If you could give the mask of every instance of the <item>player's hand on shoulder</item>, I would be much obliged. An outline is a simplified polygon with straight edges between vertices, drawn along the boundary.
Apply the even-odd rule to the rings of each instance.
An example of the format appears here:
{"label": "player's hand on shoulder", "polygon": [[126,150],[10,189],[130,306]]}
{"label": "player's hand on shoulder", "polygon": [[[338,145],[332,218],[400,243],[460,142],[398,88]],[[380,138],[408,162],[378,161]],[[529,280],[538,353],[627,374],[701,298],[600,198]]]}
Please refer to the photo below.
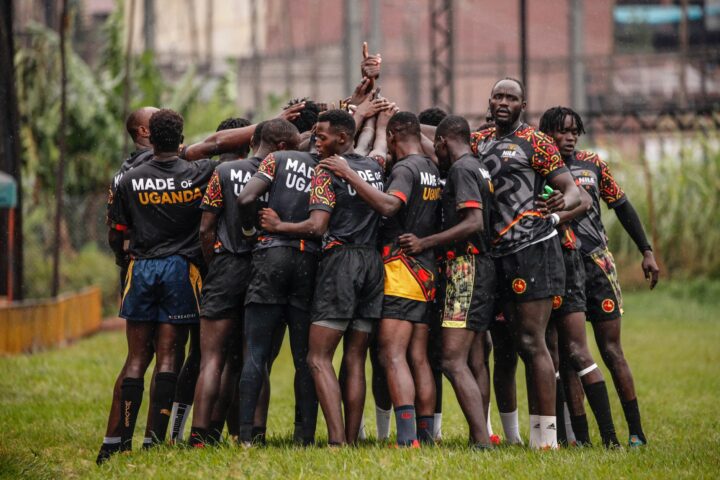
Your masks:
{"label": "player's hand on shoulder", "polygon": [[321,160],[319,163],[319,167],[324,168],[330,171],[339,177],[346,180],[352,171],[347,161],[344,157],[337,155],[333,155]]}

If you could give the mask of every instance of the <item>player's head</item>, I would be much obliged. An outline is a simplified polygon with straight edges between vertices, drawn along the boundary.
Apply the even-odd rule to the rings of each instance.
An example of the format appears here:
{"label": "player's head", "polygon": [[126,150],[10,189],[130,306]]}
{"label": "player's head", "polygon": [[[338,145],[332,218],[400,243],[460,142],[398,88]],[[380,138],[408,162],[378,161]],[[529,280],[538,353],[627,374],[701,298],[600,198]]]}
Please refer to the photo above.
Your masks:
{"label": "player's head", "polygon": [[579,114],[570,108],[566,107],[559,106],[548,109],[544,112],[540,119],[539,130],[553,138],[562,156],[568,156],[572,155],[576,147],[579,136],[585,133],[584,125]]}
{"label": "player's head", "polygon": [[460,116],[454,115],[449,115],[442,120],[435,131],[434,146],[435,152],[438,158],[439,165],[441,170],[447,171],[454,160],[452,152],[453,146],[469,146],[470,138],[470,127],[466,119]]}
{"label": "player's head", "polygon": [[148,139],[150,135],[149,128],[149,123],[150,117],[159,110],[154,107],[143,107],[137,110],[136,110],[129,115],[126,121],[126,129],[134,143],[142,143],[143,139]]}
{"label": "player's head", "polygon": [[315,146],[321,158],[326,158],[335,154],[341,154],[348,150],[353,144],[356,125],[352,116],[347,111],[336,109],[325,111],[319,115],[315,135]]}
{"label": "player's head", "polygon": [[317,122],[320,111],[319,105],[306,97],[299,99],[291,99],[285,107],[286,108],[290,107],[298,103],[304,102],[305,106],[297,118],[291,121],[296,127],[301,134],[312,129]]}
{"label": "player's head", "polygon": [[250,146],[254,152],[257,152],[260,146],[262,139],[262,132],[263,128],[267,121],[260,121],[255,127],[255,129],[250,141]]}
{"label": "player's head", "polygon": [[298,130],[292,123],[287,120],[279,118],[277,118],[266,121],[262,129],[261,139],[262,145],[271,152],[282,150],[296,150],[300,141],[300,136]]}
{"label": "player's head", "polygon": [[[246,127],[250,125],[250,121],[244,118],[238,117],[232,117],[224,120],[219,124],[216,130],[217,131]],[[249,145],[246,145],[233,152],[239,158],[244,158],[248,155],[250,147]]]}
{"label": "player's head", "polygon": [[419,119],[414,113],[406,111],[401,111],[394,114],[390,119],[387,126],[387,144],[388,152],[397,160],[397,149],[398,143],[405,142],[415,142],[420,143],[421,139],[421,131]]}
{"label": "player's head", "polygon": [[507,77],[496,82],[492,89],[489,104],[490,113],[496,124],[501,127],[513,125],[519,118],[526,107],[525,88],[521,81],[513,78]]}
{"label": "player's head", "polygon": [[155,154],[166,153],[172,153],[176,154],[183,139],[183,129],[184,121],[182,116],[176,112],[170,109],[161,109],[152,114],[149,121],[149,138],[150,142],[153,146]]}
{"label": "player's head", "polygon": [[442,109],[438,107],[432,107],[422,111],[418,116],[419,122],[422,124],[428,125],[435,126],[439,125],[442,120],[447,117],[448,113]]}

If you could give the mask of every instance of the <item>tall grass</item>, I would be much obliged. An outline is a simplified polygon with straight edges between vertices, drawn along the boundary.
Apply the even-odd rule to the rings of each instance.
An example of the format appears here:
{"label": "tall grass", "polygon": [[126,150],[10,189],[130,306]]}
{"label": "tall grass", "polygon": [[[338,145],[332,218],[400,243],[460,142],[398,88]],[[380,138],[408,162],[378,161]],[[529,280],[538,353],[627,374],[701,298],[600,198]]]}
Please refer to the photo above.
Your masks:
{"label": "tall grass", "polygon": [[[617,154],[609,154],[611,169],[638,212],[661,265],[664,274],[678,279],[703,278],[720,278],[720,151],[717,134],[711,137],[697,138],[689,142],[675,155],[667,155],[659,159],[630,159]],[[611,248],[621,264],[639,264],[640,257],[634,244],[612,212],[603,212],[603,219],[606,226]],[[651,219],[649,200],[651,194],[655,213]],[[639,268],[635,267],[635,274],[639,273]]]}

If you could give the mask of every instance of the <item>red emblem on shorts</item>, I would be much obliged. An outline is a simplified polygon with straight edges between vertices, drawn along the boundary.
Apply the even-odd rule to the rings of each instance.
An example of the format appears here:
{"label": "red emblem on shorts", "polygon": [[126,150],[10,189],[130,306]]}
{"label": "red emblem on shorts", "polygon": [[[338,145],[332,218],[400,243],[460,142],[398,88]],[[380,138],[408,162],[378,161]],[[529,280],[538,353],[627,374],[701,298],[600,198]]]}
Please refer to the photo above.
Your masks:
{"label": "red emblem on shorts", "polygon": [[554,296],[553,299],[552,307],[555,311],[556,310],[561,306],[563,302],[563,298],[560,296]]}
{"label": "red emblem on shorts", "polygon": [[521,294],[525,292],[527,286],[526,281],[520,278],[518,278],[512,281],[512,288],[515,293],[517,294]]}
{"label": "red emblem on shorts", "polygon": [[609,313],[613,312],[615,308],[615,302],[611,299],[607,298],[602,301],[601,306],[604,312]]}

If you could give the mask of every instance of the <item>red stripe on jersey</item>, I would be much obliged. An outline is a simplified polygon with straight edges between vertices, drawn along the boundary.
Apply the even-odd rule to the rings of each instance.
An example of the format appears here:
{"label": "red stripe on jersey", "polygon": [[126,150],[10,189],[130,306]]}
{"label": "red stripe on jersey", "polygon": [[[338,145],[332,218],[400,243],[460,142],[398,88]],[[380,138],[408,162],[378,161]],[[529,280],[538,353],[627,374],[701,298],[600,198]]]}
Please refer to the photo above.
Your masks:
{"label": "red stripe on jersey", "polygon": [[407,204],[407,198],[405,194],[399,191],[391,191],[387,193],[400,199],[403,203]]}

